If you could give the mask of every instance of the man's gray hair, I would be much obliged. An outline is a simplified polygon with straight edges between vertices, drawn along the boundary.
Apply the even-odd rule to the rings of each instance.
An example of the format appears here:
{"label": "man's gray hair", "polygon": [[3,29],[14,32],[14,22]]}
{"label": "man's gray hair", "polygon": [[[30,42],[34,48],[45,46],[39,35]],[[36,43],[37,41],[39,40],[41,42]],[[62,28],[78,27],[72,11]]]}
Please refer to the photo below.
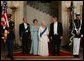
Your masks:
{"label": "man's gray hair", "polygon": [[53,17],[53,18],[57,20],[57,17]]}

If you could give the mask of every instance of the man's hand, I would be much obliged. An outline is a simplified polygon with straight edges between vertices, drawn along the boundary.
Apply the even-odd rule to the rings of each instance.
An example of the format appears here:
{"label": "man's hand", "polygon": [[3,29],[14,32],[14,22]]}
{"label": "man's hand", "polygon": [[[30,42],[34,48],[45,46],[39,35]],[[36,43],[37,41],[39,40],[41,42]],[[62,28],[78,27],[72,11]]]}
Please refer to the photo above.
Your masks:
{"label": "man's hand", "polygon": [[52,40],[52,37],[49,38]]}
{"label": "man's hand", "polygon": [[32,37],[31,35],[31,39],[32,41]]}
{"label": "man's hand", "polygon": [[81,36],[82,39],[83,35],[83,33]]}
{"label": "man's hand", "polygon": [[20,37],[20,40],[22,40],[22,37]]}
{"label": "man's hand", "polygon": [[60,39],[64,38],[62,37],[64,36],[60,36]]}

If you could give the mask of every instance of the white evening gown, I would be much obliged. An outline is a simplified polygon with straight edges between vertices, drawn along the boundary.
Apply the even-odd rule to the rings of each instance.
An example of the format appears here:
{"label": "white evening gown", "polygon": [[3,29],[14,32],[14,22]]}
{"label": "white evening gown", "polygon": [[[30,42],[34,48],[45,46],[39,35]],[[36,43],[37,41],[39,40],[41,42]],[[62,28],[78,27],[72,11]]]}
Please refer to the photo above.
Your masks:
{"label": "white evening gown", "polygon": [[49,40],[48,35],[49,34],[48,27],[47,28],[47,29],[43,35],[41,36],[43,37],[40,37],[40,33],[43,32],[44,28],[42,27],[40,27],[39,30],[38,34],[39,38],[39,42],[38,51],[38,55],[43,56],[48,56],[49,55],[48,44]]}

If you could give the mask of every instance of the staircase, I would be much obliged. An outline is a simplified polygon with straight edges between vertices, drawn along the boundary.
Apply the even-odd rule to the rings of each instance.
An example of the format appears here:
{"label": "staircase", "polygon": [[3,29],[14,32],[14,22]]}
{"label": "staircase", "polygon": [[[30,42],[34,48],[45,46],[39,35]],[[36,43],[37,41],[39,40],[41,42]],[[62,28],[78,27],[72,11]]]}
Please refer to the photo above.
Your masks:
{"label": "staircase", "polygon": [[32,7],[42,12],[50,15],[51,16],[56,16],[56,18],[58,14],[57,10],[58,12],[57,8],[55,8],[51,6],[51,2],[47,2],[35,1],[27,1],[27,4]]}

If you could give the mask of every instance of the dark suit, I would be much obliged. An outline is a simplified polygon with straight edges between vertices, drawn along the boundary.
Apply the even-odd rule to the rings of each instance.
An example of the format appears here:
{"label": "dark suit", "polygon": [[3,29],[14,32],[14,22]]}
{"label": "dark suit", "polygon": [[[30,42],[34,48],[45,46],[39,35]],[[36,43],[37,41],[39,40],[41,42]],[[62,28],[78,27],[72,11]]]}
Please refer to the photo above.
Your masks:
{"label": "dark suit", "polygon": [[[20,23],[19,30],[19,34],[21,38],[22,36],[22,44],[23,54],[28,53],[28,42],[30,39],[30,26],[27,22],[27,29],[25,29],[24,24],[23,22],[21,25]],[[25,30],[28,30],[28,32],[25,32]]]}
{"label": "dark suit", "polygon": [[8,56],[12,57],[13,55],[13,42],[15,38],[15,35],[13,30],[14,28],[14,22],[13,21],[9,21],[9,28],[5,28],[8,29],[9,29],[10,32],[7,36],[7,40],[8,52]]}
{"label": "dark suit", "polygon": [[62,24],[58,22],[57,29],[57,31],[58,35],[54,35],[54,23],[51,23],[50,26],[50,34],[52,38],[52,54],[55,55],[56,54],[55,50],[55,46],[57,43],[57,55],[60,55],[59,51],[60,49],[61,39],[60,41],[60,36],[64,35],[63,34]]}

